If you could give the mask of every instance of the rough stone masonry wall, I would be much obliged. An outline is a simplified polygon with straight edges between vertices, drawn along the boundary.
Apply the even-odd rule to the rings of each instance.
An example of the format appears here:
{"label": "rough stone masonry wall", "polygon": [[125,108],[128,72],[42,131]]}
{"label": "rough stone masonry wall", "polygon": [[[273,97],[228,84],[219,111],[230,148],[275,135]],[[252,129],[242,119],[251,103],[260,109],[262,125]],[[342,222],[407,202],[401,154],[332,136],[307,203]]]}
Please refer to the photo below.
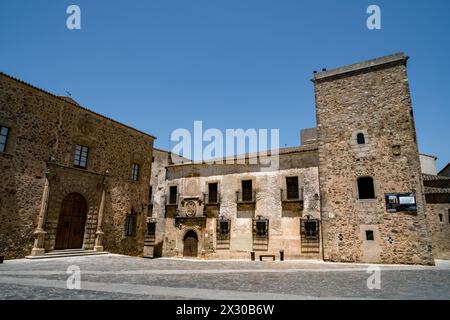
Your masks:
{"label": "rough stone masonry wall", "polygon": [[[370,262],[421,264],[432,264],[431,239],[426,223],[421,171],[412,111],[409,87],[406,70],[406,59],[402,54],[400,57],[388,58],[389,63],[368,63],[358,70],[344,73],[329,71],[328,75],[319,73],[315,78],[315,89],[318,133],[319,137],[319,167],[325,260],[352,262],[364,261]],[[385,210],[385,193],[401,193],[414,191],[417,197],[417,214],[409,214],[404,212],[390,213]],[[370,176],[374,178],[376,199],[372,200],[358,200],[356,179],[361,176]],[[356,144],[355,139],[358,132],[365,133],[367,143],[362,147]],[[365,230],[373,230],[375,237],[375,241],[366,241]]]}
{"label": "rough stone masonry wall", "polygon": [[[433,254],[436,259],[450,259],[450,203],[426,203],[427,213],[427,217],[429,224],[433,242]],[[440,219],[439,214],[443,215],[442,216],[442,222]]]}
{"label": "rough stone masonry wall", "polygon": [[[18,258],[29,254],[33,244],[42,197],[47,167],[46,162],[52,156],[56,159],[53,165],[58,167],[56,180],[50,179],[49,217],[46,226],[51,229],[46,238],[46,248],[50,251],[54,244],[54,235],[59,207],[58,202],[70,192],[81,192],[88,201],[88,224],[85,231],[90,230],[90,236],[85,237],[84,248],[91,248],[93,244],[93,231],[96,227],[96,221],[100,200],[99,179],[98,175],[104,175],[108,169],[106,201],[103,225],[105,249],[113,252],[138,255],[142,252],[145,229],[146,205],[148,200],[153,138],[57,97],[2,74],[0,74],[0,124],[12,128],[6,153],[0,153],[0,251],[8,258]],[[75,144],[87,145],[90,149],[87,172],[72,168]],[[138,213],[138,231],[136,237],[124,237],[125,216],[132,206]],[[141,179],[137,183],[131,181],[131,163],[141,163]]]}

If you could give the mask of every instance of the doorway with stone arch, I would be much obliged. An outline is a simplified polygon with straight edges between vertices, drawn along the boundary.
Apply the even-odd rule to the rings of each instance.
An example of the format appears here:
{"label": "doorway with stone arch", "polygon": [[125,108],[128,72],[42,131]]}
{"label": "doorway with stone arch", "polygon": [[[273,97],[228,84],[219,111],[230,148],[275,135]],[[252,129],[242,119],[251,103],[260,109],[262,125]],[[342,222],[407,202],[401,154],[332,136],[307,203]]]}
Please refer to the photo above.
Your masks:
{"label": "doorway with stone arch", "polygon": [[198,237],[195,231],[191,230],[189,230],[185,235],[183,240],[184,244],[183,253],[183,257],[197,257],[198,255]]}
{"label": "doorway with stone arch", "polygon": [[62,201],[58,224],[55,245],[55,250],[74,249],[82,249],[87,215],[87,203],[84,197],[78,193],[70,193]]}

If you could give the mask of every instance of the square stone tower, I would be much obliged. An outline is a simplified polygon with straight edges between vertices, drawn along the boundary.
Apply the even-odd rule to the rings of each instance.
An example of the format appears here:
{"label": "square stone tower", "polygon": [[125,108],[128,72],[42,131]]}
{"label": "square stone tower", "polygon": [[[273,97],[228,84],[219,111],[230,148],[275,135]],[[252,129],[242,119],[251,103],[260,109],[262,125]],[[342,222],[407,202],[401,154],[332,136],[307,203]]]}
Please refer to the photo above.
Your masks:
{"label": "square stone tower", "polygon": [[330,261],[421,264],[433,264],[431,241],[425,217],[425,203],[419,156],[406,68],[408,57],[401,53],[314,74],[314,78],[319,148],[319,170],[324,259]]}

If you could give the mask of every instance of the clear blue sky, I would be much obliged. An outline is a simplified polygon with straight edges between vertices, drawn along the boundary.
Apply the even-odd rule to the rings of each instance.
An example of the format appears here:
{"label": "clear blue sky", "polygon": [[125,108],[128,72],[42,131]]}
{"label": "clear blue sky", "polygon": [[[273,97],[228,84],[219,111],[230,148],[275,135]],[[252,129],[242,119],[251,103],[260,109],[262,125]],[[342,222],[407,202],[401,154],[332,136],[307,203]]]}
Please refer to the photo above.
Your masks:
{"label": "clear blue sky", "polygon": [[[315,126],[314,94],[311,79],[313,70],[335,67],[400,51],[410,56],[409,72],[420,151],[438,156],[438,170],[450,161],[450,40],[450,1],[374,1],[202,0],[179,1],[171,0],[88,0],[0,0],[0,70],[59,95],[65,95],[66,89],[82,105],[158,137],[157,147],[168,148],[170,132],[177,128],[192,128],[194,120],[203,120],[206,128],[280,128],[280,145],[298,146],[300,129]],[[70,32],[66,27],[66,7],[71,4],[80,5],[82,12],[82,30]],[[382,12],[382,29],[374,31],[366,29],[366,8],[371,4],[380,5]]]}

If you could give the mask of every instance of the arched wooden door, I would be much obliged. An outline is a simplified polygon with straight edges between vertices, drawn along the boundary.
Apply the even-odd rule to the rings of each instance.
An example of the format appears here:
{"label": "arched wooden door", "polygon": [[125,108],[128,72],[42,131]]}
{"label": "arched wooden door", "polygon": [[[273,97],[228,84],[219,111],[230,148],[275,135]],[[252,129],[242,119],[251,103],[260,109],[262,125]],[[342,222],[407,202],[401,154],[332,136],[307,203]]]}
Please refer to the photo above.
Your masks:
{"label": "arched wooden door", "polygon": [[77,193],[71,193],[63,200],[60,213],[56,238],[55,247],[56,250],[67,249],[82,249],[84,234],[87,212],[87,206],[85,198],[81,195]]}
{"label": "arched wooden door", "polygon": [[197,235],[194,231],[190,230],[186,234],[184,238],[184,247],[183,256],[186,257],[197,257],[198,253],[198,239]]}

